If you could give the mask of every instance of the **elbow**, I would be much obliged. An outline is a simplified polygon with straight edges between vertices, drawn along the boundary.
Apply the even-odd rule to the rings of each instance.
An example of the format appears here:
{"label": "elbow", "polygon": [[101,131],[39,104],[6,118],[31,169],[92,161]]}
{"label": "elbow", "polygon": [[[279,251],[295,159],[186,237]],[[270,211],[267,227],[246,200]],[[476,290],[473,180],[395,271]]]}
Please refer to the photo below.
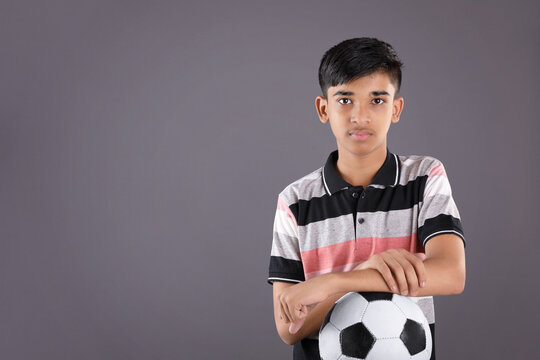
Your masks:
{"label": "elbow", "polygon": [[295,345],[298,341],[294,335],[295,334],[290,334],[287,330],[285,334],[279,333],[281,339],[285,344],[290,345]]}
{"label": "elbow", "polygon": [[289,324],[282,323],[278,328],[278,332],[279,336],[284,343],[288,345],[294,345],[300,341],[303,337],[302,338],[301,330],[293,334],[289,332]]}
{"label": "elbow", "polygon": [[459,269],[455,274],[453,283],[454,285],[453,289],[452,294],[457,295],[462,294],[465,288],[466,278],[465,269]]}
{"label": "elbow", "polygon": [[285,338],[287,339],[282,339],[286,344],[292,346],[296,344],[297,342],[297,340],[290,338]]}

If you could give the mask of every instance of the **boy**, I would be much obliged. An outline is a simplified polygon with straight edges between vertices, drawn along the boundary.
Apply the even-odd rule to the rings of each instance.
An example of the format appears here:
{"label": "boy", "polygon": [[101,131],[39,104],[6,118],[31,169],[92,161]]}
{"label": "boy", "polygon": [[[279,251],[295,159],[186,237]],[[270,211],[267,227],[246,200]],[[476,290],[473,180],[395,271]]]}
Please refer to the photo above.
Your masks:
{"label": "boy", "polygon": [[[274,315],[277,330],[283,342],[294,346],[293,359],[319,359],[318,344],[318,330],[327,312],[338,298],[350,291],[382,291],[410,296],[420,307],[428,319],[434,346],[435,325],[433,295],[460,294],[465,286],[465,239],[458,210],[452,197],[451,188],[442,162],[430,156],[396,155],[388,151],[386,139],[390,124],[398,122],[405,101],[399,96],[402,63],[390,45],[374,38],[354,38],[339,43],[324,54],[319,69],[319,82],[323,95],[316,98],[315,104],[321,123],[329,123],[339,148],[331,153],[322,167],[288,185],[278,196],[268,282],[273,285]],[[435,346],[430,359],[435,359]]]}

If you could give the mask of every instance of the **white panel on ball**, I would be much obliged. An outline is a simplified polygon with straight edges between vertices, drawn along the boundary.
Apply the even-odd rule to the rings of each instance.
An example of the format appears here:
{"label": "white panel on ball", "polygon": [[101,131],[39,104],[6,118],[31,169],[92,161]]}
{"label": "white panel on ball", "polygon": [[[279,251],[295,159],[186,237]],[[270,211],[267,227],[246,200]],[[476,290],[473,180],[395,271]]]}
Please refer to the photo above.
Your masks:
{"label": "white panel on ball", "polygon": [[414,320],[420,323],[424,322],[425,316],[421,309],[416,305],[411,304],[411,302],[415,302],[410,298],[404,296],[398,295],[393,295],[393,301],[401,310],[407,318]]}
{"label": "white panel on ball", "polygon": [[358,322],[363,316],[364,312],[368,305],[368,302],[359,294],[355,292],[351,292],[339,299],[340,306],[336,306],[331,315],[330,322],[336,326],[340,331]]}
{"label": "white panel on ball", "polygon": [[397,339],[379,339],[371,350],[365,360],[400,360],[409,359],[410,355],[407,350],[403,343]]}
{"label": "white panel on ball", "polygon": [[338,359],[341,360],[358,360],[358,358],[351,357],[344,355],[343,355]]}
{"label": "white panel on ball", "polygon": [[399,337],[403,329],[406,319],[405,317],[398,307],[391,301],[374,301],[369,304],[362,320],[364,324],[377,339]]}
{"label": "white panel on ball", "polygon": [[341,355],[341,345],[339,341],[340,337],[340,331],[331,323],[327,323],[324,327],[320,332],[319,338],[320,344],[320,355],[323,360],[338,360]]}
{"label": "white panel on ball", "polygon": [[431,357],[431,345],[429,345],[429,347],[425,350],[415,355],[410,357],[410,360],[429,360]]}

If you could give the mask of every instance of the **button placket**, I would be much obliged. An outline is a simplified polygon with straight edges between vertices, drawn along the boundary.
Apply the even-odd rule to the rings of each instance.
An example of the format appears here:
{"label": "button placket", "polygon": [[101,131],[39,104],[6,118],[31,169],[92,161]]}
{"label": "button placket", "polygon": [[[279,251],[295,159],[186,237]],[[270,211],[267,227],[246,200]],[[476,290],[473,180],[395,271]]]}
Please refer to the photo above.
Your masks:
{"label": "button placket", "polygon": [[[359,194],[357,193],[359,192],[355,192],[351,195],[355,198],[359,198],[357,197],[360,196],[361,199],[365,199],[366,195],[366,190],[364,189],[361,190],[363,191]],[[359,224],[363,224],[365,221],[365,219],[363,218],[358,218],[357,221]],[[357,248],[357,238],[358,236],[355,232],[355,251]],[[356,229],[356,226],[355,227]]]}
{"label": "button placket", "polygon": [[[356,224],[355,219],[354,219],[353,220],[353,224],[355,232],[354,233],[355,238],[354,243],[354,251],[356,251],[357,247],[357,243],[356,236],[357,238],[356,228]],[[358,199],[359,195],[360,194],[356,191],[354,191],[350,194],[354,199]],[[356,202],[356,207],[358,206],[358,202]],[[355,218],[356,218],[356,214],[355,212],[354,218]],[[356,212],[356,209],[355,210]]]}

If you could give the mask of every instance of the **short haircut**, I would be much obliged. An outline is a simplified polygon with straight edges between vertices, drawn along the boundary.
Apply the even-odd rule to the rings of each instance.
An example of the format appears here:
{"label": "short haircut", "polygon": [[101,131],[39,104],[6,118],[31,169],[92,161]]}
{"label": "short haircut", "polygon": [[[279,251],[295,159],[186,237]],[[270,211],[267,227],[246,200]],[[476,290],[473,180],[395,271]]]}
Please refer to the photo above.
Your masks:
{"label": "short haircut", "polygon": [[319,83],[323,96],[327,98],[328,87],[340,85],[367,75],[377,72],[385,72],[389,77],[396,90],[394,97],[398,96],[400,90],[402,75],[401,71],[403,64],[392,46],[385,42],[372,37],[362,37],[345,40],[327,50],[321,60],[318,73],[319,79]]}

